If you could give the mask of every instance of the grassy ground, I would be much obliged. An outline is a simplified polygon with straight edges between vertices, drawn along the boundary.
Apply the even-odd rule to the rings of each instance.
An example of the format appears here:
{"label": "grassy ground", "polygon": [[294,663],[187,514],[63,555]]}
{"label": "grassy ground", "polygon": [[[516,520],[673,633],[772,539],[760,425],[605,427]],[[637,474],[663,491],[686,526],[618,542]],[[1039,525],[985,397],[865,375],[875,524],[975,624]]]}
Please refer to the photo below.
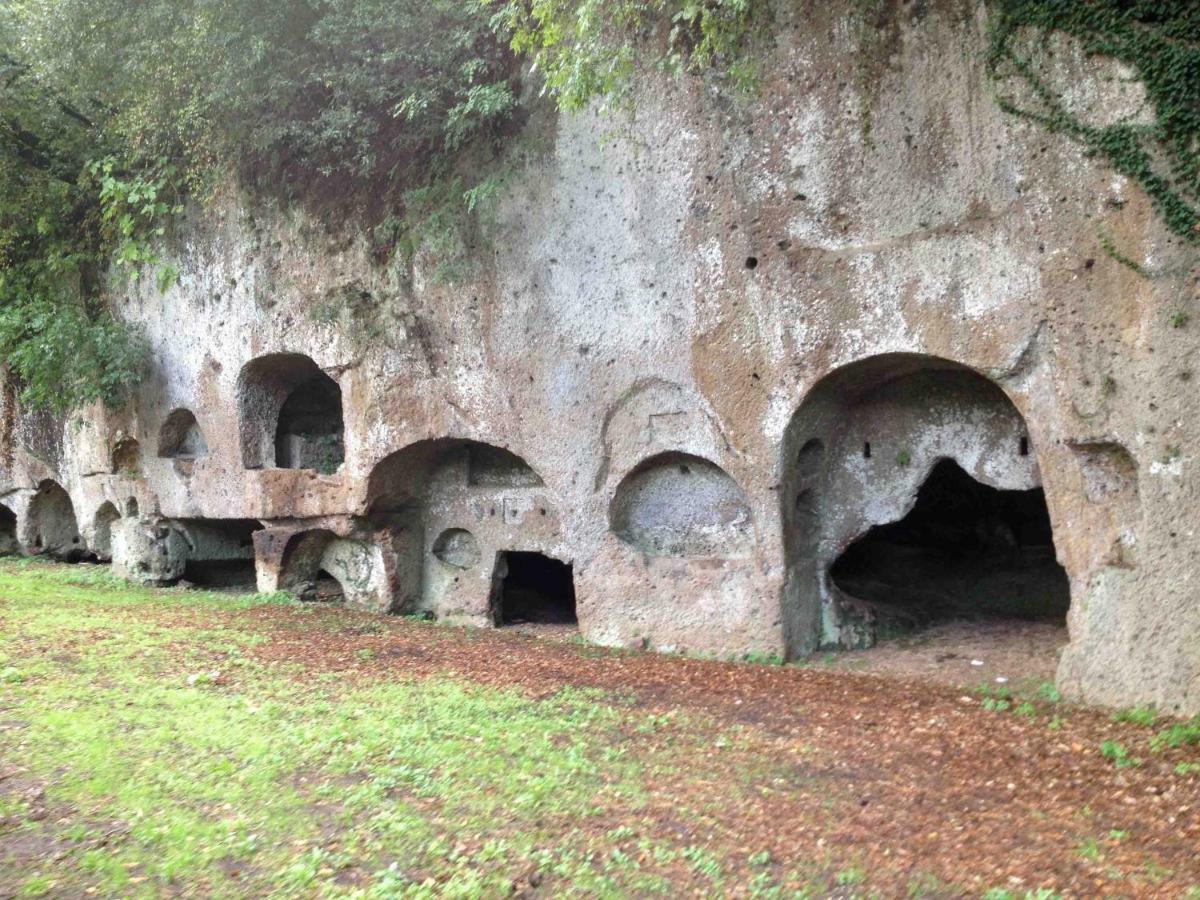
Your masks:
{"label": "grassy ground", "polygon": [[[845,817],[864,808],[863,784],[895,778],[866,774],[861,782],[841,772],[822,736],[838,718],[807,730],[741,713],[721,699],[711,707],[660,694],[674,674],[703,697],[714,682],[757,667],[655,659],[629,690],[619,687],[623,671],[643,665],[640,658],[577,646],[541,649],[536,642],[284,603],[283,598],[137,589],[111,580],[101,569],[0,562],[0,895],[478,897],[509,895],[988,896],[1058,896],[1028,872],[1004,879],[1004,866],[973,873],[955,861],[914,859],[881,827],[862,840],[846,839]],[[1125,857],[1123,832],[1103,820],[1081,828],[1079,845],[1064,849],[1064,884],[1096,866],[1109,869],[1094,891],[1150,895],[1166,887],[1186,897],[1191,878],[1166,850]],[[472,676],[473,665],[537,674],[505,680]],[[798,679],[852,680],[857,677],[787,670],[780,689]],[[1177,827],[1186,849],[1194,808]],[[972,711],[986,728],[996,706]],[[1175,776],[1200,791],[1184,768]],[[563,678],[576,667],[591,678]]]}

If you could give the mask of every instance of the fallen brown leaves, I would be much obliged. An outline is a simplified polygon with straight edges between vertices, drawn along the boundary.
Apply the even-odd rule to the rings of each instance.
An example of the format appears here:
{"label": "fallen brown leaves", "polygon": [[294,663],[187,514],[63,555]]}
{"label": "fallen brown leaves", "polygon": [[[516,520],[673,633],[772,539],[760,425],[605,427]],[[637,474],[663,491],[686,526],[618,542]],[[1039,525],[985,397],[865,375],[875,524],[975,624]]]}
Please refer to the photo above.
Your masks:
{"label": "fallen brown leaves", "polygon": [[[354,682],[446,676],[488,687],[517,689],[541,699],[568,685],[613,691],[647,714],[681,713],[712,722],[714,731],[737,727],[741,738],[727,746],[695,744],[679,747],[678,769],[654,776],[647,806],[637,814],[639,827],[708,847],[745,862],[746,879],[754,873],[748,857],[768,850],[773,870],[781,874],[799,864],[838,867],[849,861],[871,873],[871,887],[903,896],[921,879],[978,893],[1000,886],[1018,892],[1047,886],[1067,896],[1180,896],[1200,880],[1200,779],[1173,772],[1188,751],[1150,752],[1148,729],[1114,723],[1102,710],[1044,707],[1032,718],[985,710],[978,697],[923,681],[789,667],[755,666],[598,649],[498,632],[467,631],[330,609],[261,607],[229,615],[269,639],[254,651],[264,662],[302,665],[304,673],[335,672]],[[1104,740],[1120,740],[1144,765],[1120,770],[1098,750]],[[647,752],[660,737],[630,734],[629,752]],[[1047,726],[1055,712],[1063,715],[1057,731]],[[610,828],[623,823],[600,820],[589,827]]]}

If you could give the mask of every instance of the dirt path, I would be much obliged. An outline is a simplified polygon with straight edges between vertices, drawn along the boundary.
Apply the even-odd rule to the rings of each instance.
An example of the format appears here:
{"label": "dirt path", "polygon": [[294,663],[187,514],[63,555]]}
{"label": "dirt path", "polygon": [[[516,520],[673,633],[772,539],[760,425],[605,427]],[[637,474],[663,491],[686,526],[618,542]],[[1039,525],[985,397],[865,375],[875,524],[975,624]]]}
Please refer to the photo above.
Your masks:
{"label": "dirt path", "polygon": [[1054,681],[1060,652],[1069,640],[1065,625],[1044,622],[998,619],[978,621],[955,621],[939,624],[912,634],[887,640],[868,650],[837,653],[815,658],[812,665],[832,670],[880,674],[893,677],[916,678],[945,686],[970,690],[1005,685],[1011,690],[1029,692]]}
{"label": "dirt path", "polygon": [[[932,878],[934,883],[1009,888],[1017,896],[1037,887],[1049,887],[1067,896],[1187,896],[1200,879],[1200,777],[1176,772],[1177,764],[1198,760],[1196,750],[1151,751],[1152,729],[1114,722],[1105,712],[1038,703],[1022,711],[987,709],[982,697],[919,679],[792,667],[757,666],[618,652],[497,632],[466,631],[323,609],[299,616],[289,608],[261,608],[241,613],[271,639],[256,650],[266,660],[304,663],[305,671],[341,671],[347,679],[419,678],[442,673],[484,685],[517,687],[534,696],[549,696],[566,685],[615,691],[656,714],[695,714],[745,729],[757,757],[773,752],[780,765],[765,775],[756,801],[721,807],[722,789],[744,760],[738,750],[715,747],[698,765],[712,768],[705,788],[689,783],[690,796],[676,796],[669,782],[654,785],[654,803],[662,818],[657,827],[679,827],[673,806],[722,809],[704,820],[705,839],[743,847],[770,847],[773,859],[853,855],[874,873],[889,871],[898,896],[912,889],[913,879]],[[1142,764],[1120,769],[1100,751],[1105,741],[1118,741]],[[1043,649],[1055,636],[1040,635]]]}

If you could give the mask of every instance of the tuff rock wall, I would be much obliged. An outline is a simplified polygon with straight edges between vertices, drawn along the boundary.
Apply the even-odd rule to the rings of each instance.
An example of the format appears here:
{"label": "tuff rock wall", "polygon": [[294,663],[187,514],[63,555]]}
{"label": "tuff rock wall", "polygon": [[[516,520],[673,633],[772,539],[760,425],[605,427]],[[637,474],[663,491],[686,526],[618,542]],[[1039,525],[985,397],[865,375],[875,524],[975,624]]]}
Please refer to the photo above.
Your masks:
{"label": "tuff rock wall", "polygon": [[[1200,712],[1200,479],[1196,474],[1200,403],[1192,380],[1200,341],[1174,314],[1200,311],[1198,253],[1166,232],[1143,192],[1061,138],[999,110],[985,69],[986,9],[971,2],[898,4],[866,62],[854,20],[835,4],[784,4],[761,99],[734,99],[701,81],[644,77],[633,121],[539,113],[528,126],[546,149],[512,184],[474,246],[465,280],[439,284],[430,259],[382,264],[353,222],[331,229],[298,209],[249,202],[232,190],[190,218],[166,252],[183,275],[165,295],[148,283],[127,287],[123,313],[143,327],[153,349],[151,371],[124,411],[83,410],[62,421],[20,410],[8,385],[4,433],[2,536],[29,552],[112,557],[118,572],[143,581],[172,581],[199,559],[253,567],[260,589],[292,588],[326,571],[342,582],[347,602],[382,611],[430,613],[454,621],[492,625],[497,554],[532,549],[573,564],[580,629],[594,642],[696,652],[801,654],[863,638],[829,579],[827,565],[857,534],[902,514],[929,468],[948,457],[989,485],[1045,488],[1058,559],[1069,575],[1071,608],[1058,682],[1069,696],[1107,704],[1154,703],[1167,710]],[[291,390],[322,373],[340,390],[343,443],[289,448],[312,468],[276,468],[271,442]],[[1106,60],[1086,60],[1067,45],[1050,77],[1072,84],[1071,101],[1097,121],[1145,116],[1139,85]],[[1102,251],[1103,233],[1151,275],[1134,272]]]}

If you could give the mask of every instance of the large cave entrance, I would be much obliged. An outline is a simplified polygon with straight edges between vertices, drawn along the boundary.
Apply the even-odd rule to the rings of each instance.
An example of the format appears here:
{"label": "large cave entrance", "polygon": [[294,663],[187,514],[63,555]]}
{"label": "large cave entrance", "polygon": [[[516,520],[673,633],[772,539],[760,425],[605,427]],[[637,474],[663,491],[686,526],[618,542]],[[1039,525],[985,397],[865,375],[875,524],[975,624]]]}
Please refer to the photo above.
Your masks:
{"label": "large cave entrance", "polygon": [[899,521],[875,527],[847,548],[830,568],[830,575],[841,592],[875,605],[883,630],[905,630],[952,620],[1005,619],[1064,623],[1069,603],[1068,577],[1055,558],[1051,525],[1042,488],[1003,491],[977,482],[952,460],[938,461],[918,491],[915,506]]}
{"label": "large cave entrance", "polygon": [[573,572],[570,565],[538,553],[509,551],[499,554],[494,575],[492,606],[496,623],[501,626],[516,625],[540,625],[573,628],[577,625]]}

